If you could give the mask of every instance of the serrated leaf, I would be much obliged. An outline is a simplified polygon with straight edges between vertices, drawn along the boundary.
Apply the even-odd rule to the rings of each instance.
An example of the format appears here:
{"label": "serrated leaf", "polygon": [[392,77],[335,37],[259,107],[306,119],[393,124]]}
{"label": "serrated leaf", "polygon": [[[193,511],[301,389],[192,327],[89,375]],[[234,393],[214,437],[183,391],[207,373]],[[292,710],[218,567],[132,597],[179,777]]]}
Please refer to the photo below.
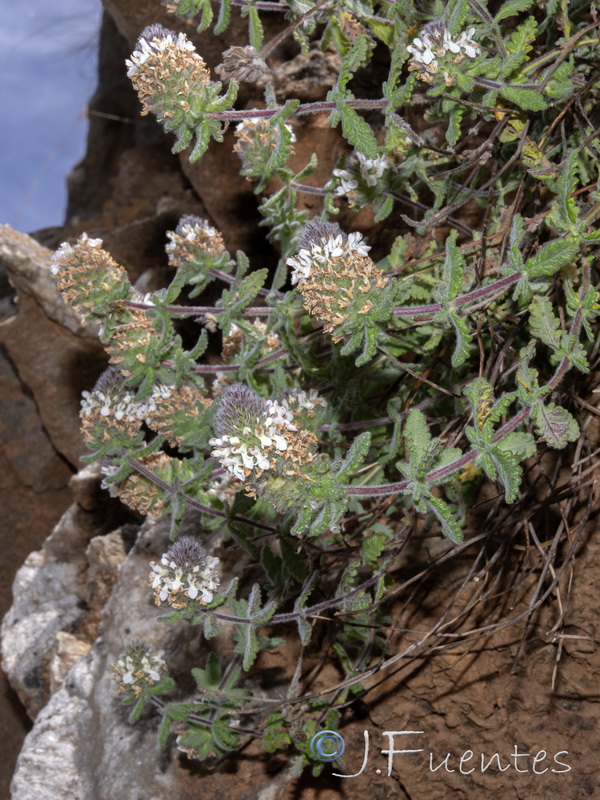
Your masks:
{"label": "serrated leaf", "polygon": [[231,17],[232,0],[221,0],[218,18],[214,29],[213,30],[214,34],[218,36],[222,34],[226,30],[229,25]]}
{"label": "serrated leaf", "polygon": [[456,344],[452,356],[451,362],[453,367],[459,367],[466,361],[469,356],[473,336],[465,320],[457,313],[449,313],[448,318],[454,330],[456,337]]}
{"label": "serrated leaf", "polygon": [[[515,53],[524,51],[527,52],[531,49],[530,43],[534,41],[537,35],[537,22],[533,16],[529,16],[512,32],[506,43],[507,49],[509,53]],[[506,3],[501,6],[504,7]]]}
{"label": "serrated leaf", "polygon": [[535,427],[538,434],[548,445],[556,449],[562,449],[570,442],[576,441],[579,435],[579,427],[577,422],[567,409],[552,403],[544,404],[540,402],[534,407],[532,415]]}
{"label": "serrated leaf", "polygon": [[556,182],[558,196],[551,208],[547,218],[548,225],[558,232],[563,233],[573,230],[577,227],[578,219],[578,208],[572,196],[577,186],[578,162],[576,150],[571,150],[566,158],[563,170]]}
{"label": "serrated leaf", "polygon": [[219,658],[216,653],[212,652],[207,656],[206,665],[204,669],[198,668],[192,668],[191,672],[199,689],[211,690],[218,688],[221,678],[221,667]]}
{"label": "serrated leaf", "polygon": [[561,330],[559,321],[554,315],[552,304],[548,297],[542,296],[535,296],[530,306],[530,316],[529,323],[531,334],[553,349],[557,351],[560,347]]}
{"label": "serrated leaf", "polygon": [[237,734],[231,730],[228,724],[222,720],[216,719],[212,725],[212,733],[214,741],[218,748],[225,751],[234,751],[237,747],[239,738]]}
{"label": "serrated leaf", "polygon": [[507,435],[496,445],[497,449],[508,452],[522,459],[531,457],[536,452],[536,447],[535,440],[532,434],[525,432],[512,432]]}
{"label": "serrated leaf", "polygon": [[494,19],[496,24],[505,19],[518,14],[523,11],[528,10],[536,0],[508,0],[508,2],[503,2],[499,10]]}
{"label": "serrated leaf", "polygon": [[579,252],[579,243],[573,238],[566,238],[562,239],[556,239],[543,245],[535,256],[529,258],[525,264],[524,268],[530,278],[534,278],[543,275],[552,275],[560,269],[570,263]]}
{"label": "serrated leaf", "polygon": [[420,463],[431,442],[432,438],[425,416],[420,409],[413,409],[405,422],[404,431],[405,442],[410,462]]}
{"label": "serrated leaf", "polygon": [[385,547],[388,538],[383,534],[367,534],[367,535],[363,542],[361,549],[361,556],[365,564],[373,567],[377,566],[378,561]]}
{"label": "serrated leaf", "polygon": [[507,503],[513,503],[517,497],[521,482],[522,472],[518,459],[509,452],[496,447],[490,453],[497,471],[498,479],[505,490],[505,498]]}
{"label": "serrated leaf", "polygon": [[543,98],[535,89],[523,88],[513,85],[503,86],[500,92],[503,97],[516,105],[523,110],[534,111],[541,111],[547,109],[547,103]]}
{"label": "serrated leaf", "polygon": [[353,475],[364,461],[369,451],[371,440],[371,436],[370,432],[366,431],[355,438],[345,457],[341,466],[336,474],[336,478],[340,480],[347,478]]}
{"label": "serrated leaf", "polygon": [[452,540],[455,544],[460,544],[463,539],[462,531],[451,508],[440,498],[430,495],[425,500],[426,506],[440,522],[444,535]]}
{"label": "serrated leaf", "polygon": [[341,104],[338,108],[341,120],[343,136],[354,148],[362,152],[369,158],[375,159],[378,155],[378,150],[377,141],[373,132],[369,124],[358,114],[356,110],[347,105]]}
{"label": "serrated leaf", "polygon": [[255,6],[245,6],[243,10],[248,9],[249,25],[249,37],[250,45],[256,49],[261,50],[264,36],[264,29],[259,15],[258,10]]}
{"label": "serrated leaf", "polygon": [[455,34],[462,30],[470,12],[469,5],[467,0],[449,0],[445,4],[443,15],[451,34]]}

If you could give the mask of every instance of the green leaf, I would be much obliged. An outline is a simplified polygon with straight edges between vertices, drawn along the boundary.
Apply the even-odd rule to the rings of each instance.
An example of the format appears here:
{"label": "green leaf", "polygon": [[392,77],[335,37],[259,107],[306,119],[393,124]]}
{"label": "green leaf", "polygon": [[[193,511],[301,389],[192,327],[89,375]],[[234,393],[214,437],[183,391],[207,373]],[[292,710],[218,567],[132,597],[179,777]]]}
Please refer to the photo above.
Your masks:
{"label": "green leaf", "polygon": [[219,688],[219,684],[221,679],[221,670],[220,659],[216,653],[210,652],[206,661],[206,665],[204,669],[198,668],[192,668],[191,672],[199,689],[211,690]]}
{"label": "green leaf", "polygon": [[266,752],[272,753],[279,749],[283,749],[293,742],[290,735],[286,729],[284,721],[280,713],[278,712],[267,718],[267,723],[263,735],[262,744]]}
{"label": "green leaf", "polygon": [[[525,51],[527,53],[531,48],[531,44],[535,39],[537,35],[537,22],[533,16],[530,16],[512,32],[506,43],[507,49],[509,53],[517,53]],[[508,5],[503,3],[501,9]]]}
{"label": "green leaf", "polygon": [[448,0],[444,7],[443,16],[447,24],[451,34],[455,34],[462,30],[469,16],[470,11],[468,1],[466,0]]}
{"label": "green leaf", "polygon": [[505,436],[495,447],[502,451],[509,452],[522,459],[531,457],[535,453],[536,449],[535,440],[532,434],[525,432],[512,432]]}
{"label": "green leaf", "polygon": [[453,367],[460,367],[469,357],[473,336],[465,320],[457,313],[449,313],[448,317],[456,336],[456,344],[452,356],[451,362]]}
{"label": "green leaf", "polygon": [[463,536],[461,528],[455,517],[450,506],[440,498],[430,495],[424,501],[428,508],[440,522],[444,535],[452,540],[455,544],[459,544],[463,541]]}
{"label": "green leaf", "polygon": [[371,434],[367,430],[355,438],[341,466],[335,475],[338,480],[348,479],[354,474],[365,459],[369,451],[371,440]]}
{"label": "green leaf", "polygon": [[547,217],[547,224],[559,233],[577,232],[579,214],[577,206],[572,196],[577,186],[578,162],[577,151],[571,150],[566,158],[562,172],[556,182],[558,196],[553,204]]}
{"label": "green leaf", "polygon": [[338,106],[341,118],[343,137],[356,149],[360,151],[370,158],[377,158],[378,154],[377,140],[369,124],[358,114],[356,110],[346,105],[342,104]]}
{"label": "green leaf", "polygon": [[238,735],[230,729],[229,725],[224,720],[216,719],[212,725],[212,734],[215,743],[220,750],[229,751],[234,751],[237,747],[239,739]]}
{"label": "green leaf", "polygon": [[560,350],[561,330],[559,321],[554,315],[552,304],[548,297],[542,296],[535,296],[530,306],[530,316],[529,323],[531,334],[553,349],[553,350]]}
{"label": "green leaf", "polygon": [[407,419],[404,428],[404,436],[409,459],[410,462],[420,463],[423,458],[424,453],[428,450],[432,437],[424,414],[420,409],[413,409]]}
{"label": "green leaf", "polygon": [[231,17],[232,0],[221,0],[221,3],[219,11],[219,15],[214,29],[213,30],[214,34],[218,36],[222,34],[226,30],[229,25]]}
{"label": "green leaf", "polygon": [[520,108],[530,111],[544,111],[547,107],[547,103],[535,89],[524,88],[514,85],[507,85],[502,88],[500,93],[503,97],[516,105]]}
{"label": "green leaf", "polygon": [[498,479],[505,489],[505,498],[507,503],[513,503],[517,497],[519,488],[521,483],[522,471],[518,460],[511,452],[501,450],[500,447],[495,447],[490,453],[497,471]]}
{"label": "green leaf", "polygon": [[579,254],[579,244],[574,238],[555,239],[543,245],[535,256],[529,258],[525,264],[524,269],[530,278],[534,278],[543,275],[550,276],[571,262],[575,256]]}
{"label": "green leaf", "polygon": [[538,434],[548,445],[556,449],[562,449],[570,442],[576,441],[579,435],[579,427],[577,422],[571,414],[564,408],[553,403],[545,405],[540,401],[534,408],[532,414],[535,427]]}
{"label": "green leaf", "polygon": [[248,9],[249,25],[249,37],[250,45],[259,50],[262,48],[264,33],[263,25],[260,19],[258,11],[256,7],[251,5],[247,5],[243,7],[244,10]]}
{"label": "green leaf", "polygon": [[521,12],[529,9],[536,0],[508,0],[508,2],[503,2],[499,10],[494,19],[495,22],[497,23],[509,17],[517,15]]}
{"label": "green leaf", "polygon": [[387,537],[383,534],[367,534],[363,542],[361,549],[361,558],[365,564],[374,568],[377,567],[380,557],[385,548]]}

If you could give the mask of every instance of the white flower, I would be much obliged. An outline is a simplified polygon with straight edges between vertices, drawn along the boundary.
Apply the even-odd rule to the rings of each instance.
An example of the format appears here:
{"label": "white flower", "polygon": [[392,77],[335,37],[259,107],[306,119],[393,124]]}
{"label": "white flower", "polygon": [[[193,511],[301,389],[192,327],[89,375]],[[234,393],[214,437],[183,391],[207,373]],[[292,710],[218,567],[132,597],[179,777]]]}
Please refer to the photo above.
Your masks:
{"label": "white flower", "polygon": [[207,556],[204,550],[193,537],[185,536],[177,540],[161,558],[160,564],[151,561],[150,584],[154,591],[155,601],[160,605],[166,603],[176,609],[183,608],[191,601],[199,599],[200,604],[206,604],[212,601],[220,582],[217,568],[220,562],[219,558]]}
{"label": "white flower", "polygon": [[448,52],[457,57],[453,60],[457,62],[466,56],[470,58],[475,58],[481,54],[481,50],[473,38],[475,31],[474,27],[462,33],[456,38],[452,37],[445,23],[439,20],[435,20],[424,27],[419,36],[412,41],[411,45],[407,46],[407,51],[411,54],[410,69],[419,71],[424,76],[435,74],[438,70],[438,58],[444,58]]}
{"label": "white flower", "polygon": [[327,238],[310,243],[310,250],[305,248],[301,249],[296,257],[286,259],[286,264],[293,268],[291,279],[293,284],[301,284],[310,278],[313,268],[321,264],[326,263],[336,258],[340,258],[353,253],[366,257],[371,247],[362,242],[362,233],[356,232],[348,235],[347,237],[343,234],[334,235],[330,234]]}

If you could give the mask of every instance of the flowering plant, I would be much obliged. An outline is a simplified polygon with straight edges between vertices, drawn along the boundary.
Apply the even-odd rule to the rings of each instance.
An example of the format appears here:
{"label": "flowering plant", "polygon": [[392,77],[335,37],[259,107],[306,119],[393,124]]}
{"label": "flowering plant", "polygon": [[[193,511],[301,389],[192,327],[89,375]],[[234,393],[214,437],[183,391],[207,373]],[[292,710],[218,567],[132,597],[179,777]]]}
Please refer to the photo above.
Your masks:
{"label": "flowering plant", "polygon": [[[250,45],[230,47],[216,72],[229,87],[223,92],[189,37],[154,24],[144,30],[126,66],[143,108],[176,135],[174,153],[187,149],[196,161],[233,121],[242,174],[254,183],[268,235],[281,254],[275,274],[227,251],[224,236],[206,220],[186,214],[167,236],[166,254],[175,276],[166,288],[142,296],[96,238],[60,246],[52,269],[67,301],[98,326],[112,364],[82,401],[81,419],[91,458],[101,462],[105,488],[143,514],[170,516],[174,544],[149,570],[155,604],[215,637],[226,623],[234,628],[230,662],[223,668],[214,652],[194,674],[203,698],[184,704],[156,699],[171,689],[164,658],[135,643],[114,666],[114,678],[140,715],[144,702],[153,702],[162,714],[161,741],[166,742],[173,723],[181,749],[194,758],[234,751],[246,735],[261,738],[267,751],[295,747],[293,769],[320,768],[308,743],[317,725],[331,729],[371,675],[395,665],[404,655],[392,652],[386,610],[407,545],[441,533],[443,555],[463,545],[468,508],[484,477],[496,482],[508,504],[518,501],[527,461],[543,446],[563,450],[579,437],[578,421],[559,395],[562,378],[573,369],[585,374],[599,306],[593,271],[600,237],[593,227],[600,209],[595,132],[588,117],[600,88],[593,71],[599,25],[583,8],[549,5],[520,20],[533,4],[527,0],[503,3],[494,18],[483,4],[451,0],[428,22],[412,2],[335,4],[322,0],[315,4],[281,4],[290,25],[264,46],[259,3],[241,3],[250,25]],[[270,78],[269,54],[289,33],[306,52],[312,39],[337,50],[340,71],[325,100],[304,104],[292,97],[280,106]],[[292,623],[301,651],[285,698],[258,719],[248,708],[243,678],[265,651],[283,645],[273,632]],[[321,188],[302,183],[316,169],[316,154],[298,174],[290,168],[298,117],[319,112],[341,130],[347,151]],[[220,525],[225,539],[261,566],[261,579],[250,586],[252,570],[226,583],[218,557],[208,554],[195,538],[176,538],[183,513],[195,509],[206,529]],[[312,695],[302,683],[306,660],[315,652],[315,630],[327,622],[343,679],[334,688]],[[359,231],[346,231],[333,219],[345,203],[399,229],[392,248],[377,259]],[[357,99],[349,88],[357,72],[370,64],[376,40],[384,47],[389,70],[379,98]],[[206,28],[213,18],[210,0],[183,0],[167,5]],[[235,109],[240,81],[255,83],[264,91],[264,104],[254,109]],[[310,220],[296,205],[301,191],[320,197],[320,213]],[[226,284],[216,304],[189,304],[214,280]],[[183,342],[179,322],[189,316],[204,326],[193,346]],[[223,0],[216,33],[227,29],[232,0]],[[221,363],[200,361],[221,335]],[[417,219],[392,214],[396,203],[414,209]],[[577,125],[559,128],[557,120],[575,114]]]}

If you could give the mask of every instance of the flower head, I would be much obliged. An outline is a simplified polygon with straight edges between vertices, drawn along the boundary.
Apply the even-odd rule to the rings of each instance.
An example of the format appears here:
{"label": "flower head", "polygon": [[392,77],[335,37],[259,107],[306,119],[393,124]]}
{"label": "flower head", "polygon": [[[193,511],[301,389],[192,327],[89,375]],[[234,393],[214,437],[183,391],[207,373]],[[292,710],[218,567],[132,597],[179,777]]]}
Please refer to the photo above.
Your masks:
{"label": "flower head", "polygon": [[354,151],[346,160],[344,168],[333,170],[333,175],[335,188],[333,193],[337,196],[347,196],[353,206],[360,191],[375,187],[386,171],[391,165],[387,157],[379,156],[374,159],[369,158],[359,151]]}
{"label": "flower head", "polygon": [[56,277],[57,286],[62,293],[66,302],[70,303],[78,313],[88,318],[103,318],[108,310],[110,303],[129,296],[131,289],[127,273],[102,247],[102,240],[89,238],[84,232],[74,245],[63,243],[52,257],[51,273]]}
{"label": "flower head", "polygon": [[185,264],[194,263],[206,256],[219,257],[227,253],[222,235],[204,219],[193,215],[184,215],[180,220],[175,230],[166,232],[169,243],[165,246],[170,266],[175,267],[180,267]]}
{"label": "flower head", "polygon": [[215,70],[219,76],[224,81],[228,81],[232,79],[255,83],[270,75],[270,71],[268,66],[257,50],[252,46],[234,46],[223,52],[223,61]]}
{"label": "flower head", "polygon": [[161,563],[151,562],[150,584],[154,590],[154,597],[156,605],[181,609],[193,604],[203,606],[211,603],[220,583],[220,578],[217,569],[220,562],[218,558],[209,556],[196,540],[190,536],[183,536],[174,543],[161,558]]}
{"label": "flower head", "polygon": [[299,430],[293,421],[294,415],[291,409],[283,403],[263,399],[249,388],[239,383],[229,387],[223,394],[215,422],[215,429],[218,436],[208,442],[215,448],[211,453],[230,474],[247,484],[254,484],[268,471],[290,472],[291,462],[308,463],[313,460],[316,452],[316,437],[308,431]]}
{"label": "flower head", "polygon": [[[265,166],[277,144],[280,135],[279,128],[270,128],[269,119],[261,117],[246,118],[236,126],[235,132],[236,142],[233,149],[237,152],[242,162],[242,174],[248,177],[262,177]],[[290,142],[294,143],[296,138],[290,125],[286,123],[285,127],[290,135]]]}
{"label": "flower head", "polygon": [[166,664],[163,657],[164,650],[154,654],[147,645],[137,640],[128,645],[116,662],[112,664],[109,670],[118,687],[118,693],[125,695],[125,700],[133,701],[139,697],[145,686],[151,686],[159,682],[166,673]]}
{"label": "flower head", "polygon": [[173,120],[191,110],[189,99],[197,92],[201,94],[203,89],[211,84],[210,75],[202,58],[196,52],[194,46],[182,32],[178,34],[159,24],[154,24],[146,27],[142,33],[130,58],[126,61],[127,73],[142,103],[142,114],[154,113],[160,122]]}
{"label": "flower head", "polygon": [[335,224],[316,219],[308,224],[300,242],[300,250],[295,257],[287,259],[286,263],[293,268],[291,282],[297,286],[303,297],[306,310],[324,324],[324,331],[334,334],[334,341],[341,339],[334,333],[348,318],[350,314],[366,314],[374,306],[369,294],[375,289],[383,289],[388,285],[382,272],[376,267],[368,255],[369,247],[363,242],[361,233],[346,234]]}
{"label": "flower head", "polygon": [[452,37],[445,22],[441,20],[435,20],[425,26],[418,37],[406,48],[411,55],[409,70],[417,71],[419,80],[431,83],[441,64],[447,68],[444,72],[445,81],[450,86],[454,81],[450,69],[451,64],[459,64],[465,57],[476,58],[482,52],[472,37],[476,31],[473,27],[456,38]]}

